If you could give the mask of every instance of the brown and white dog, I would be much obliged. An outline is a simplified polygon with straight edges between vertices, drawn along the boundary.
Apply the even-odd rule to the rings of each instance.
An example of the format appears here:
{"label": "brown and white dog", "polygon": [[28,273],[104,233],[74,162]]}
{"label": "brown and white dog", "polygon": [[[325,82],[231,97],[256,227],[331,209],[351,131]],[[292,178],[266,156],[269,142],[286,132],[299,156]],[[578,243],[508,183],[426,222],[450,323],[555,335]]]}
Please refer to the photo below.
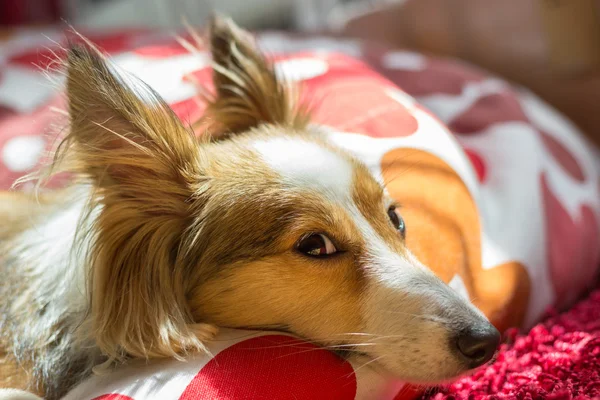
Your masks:
{"label": "brown and white dog", "polygon": [[[201,123],[208,133],[198,140],[153,90],[112,67],[99,52],[88,46],[71,48],[65,63],[70,131],[56,152],[51,174],[67,171],[78,178],[70,188],[33,198],[19,193],[0,194],[0,218],[9,223],[0,226],[0,330],[0,386],[31,390],[49,400],[57,399],[99,366],[134,358],[180,357],[193,352],[202,352],[219,327],[282,330],[333,349],[343,349],[348,356],[373,360],[403,381],[429,384],[453,378],[490,360],[499,342],[499,333],[476,307],[452,290],[407,249],[402,210],[362,162],[329,140],[327,135],[310,124],[310,115],[296,101],[296,92],[280,79],[246,35],[229,21],[216,18],[209,27],[213,57],[215,94]],[[356,333],[378,336],[375,342]]]}

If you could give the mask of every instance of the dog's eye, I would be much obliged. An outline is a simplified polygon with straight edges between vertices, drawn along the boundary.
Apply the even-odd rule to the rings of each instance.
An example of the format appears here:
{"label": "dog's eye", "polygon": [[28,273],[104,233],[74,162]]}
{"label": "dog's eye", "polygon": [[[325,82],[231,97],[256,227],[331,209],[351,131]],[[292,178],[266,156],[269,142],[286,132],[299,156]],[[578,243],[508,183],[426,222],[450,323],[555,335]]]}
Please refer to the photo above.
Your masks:
{"label": "dog's eye", "polygon": [[402,217],[396,207],[393,206],[388,209],[388,215],[394,227],[402,236],[403,237],[405,237],[406,233],[406,228],[405,223]]}
{"label": "dog's eye", "polygon": [[336,248],[332,242],[327,236],[323,234],[319,234],[315,233],[306,236],[299,241],[296,247],[298,251],[306,255],[314,257],[321,257],[331,255],[337,252]]}

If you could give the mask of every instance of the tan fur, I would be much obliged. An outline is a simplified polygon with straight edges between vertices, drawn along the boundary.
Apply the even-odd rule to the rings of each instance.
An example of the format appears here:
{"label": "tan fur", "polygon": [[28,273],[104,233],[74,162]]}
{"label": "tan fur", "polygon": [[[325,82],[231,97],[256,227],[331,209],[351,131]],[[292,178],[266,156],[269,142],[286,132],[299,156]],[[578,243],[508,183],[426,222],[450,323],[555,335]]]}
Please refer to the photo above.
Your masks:
{"label": "tan fur", "polygon": [[35,223],[39,214],[46,210],[41,204],[47,204],[45,196],[36,199],[32,196],[17,192],[0,192],[0,220],[3,221],[0,227],[0,242],[14,236],[14,235]]}
{"label": "tan fur", "polygon": [[[355,183],[352,194],[354,201],[362,215],[368,220],[375,230],[385,241],[392,250],[400,254],[405,254],[407,249],[405,241],[400,239],[398,232],[390,228],[389,218],[385,217],[381,217],[382,204],[388,203],[398,205],[398,203],[392,203],[386,196],[382,187],[372,179],[369,179],[370,174],[364,165],[357,168],[354,180]],[[373,216],[380,216],[378,218]]]}
{"label": "tan fur", "polygon": [[[248,142],[264,135],[306,135],[295,130],[299,123],[290,113],[273,107],[273,115],[245,121],[243,129],[249,129],[267,119],[271,125],[232,139],[197,145],[188,131],[173,117],[166,105],[159,103],[154,110],[122,87],[98,57],[88,53],[70,52],[67,92],[70,98],[71,133],[59,150],[57,162],[69,165],[68,170],[92,178],[104,210],[97,219],[96,251],[89,260],[93,274],[91,323],[95,341],[104,353],[117,360],[124,355],[140,357],[176,356],[183,351],[202,351],[202,341],[210,338],[215,325],[231,327],[273,327],[276,321],[284,321],[284,329],[312,338],[331,338],[332,333],[361,331],[358,302],[360,287],[356,267],[350,257],[340,260],[347,272],[340,275],[339,270],[319,268],[319,262],[302,277],[298,267],[307,261],[293,251],[294,242],[307,230],[331,230],[331,226],[344,226],[343,213],[330,208],[321,198],[310,201],[310,193],[295,193],[283,189],[275,190],[278,178],[249,150]],[[262,86],[254,80],[273,74],[258,55],[253,55],[247,81],[257,85],[257,92],[267,95],[269,82],[277,82],[274,76]],[[337,322],[329,332],[314,315],[324,310]],[[302,302],[294,301],[320,281],[321,293]],[[260,286],[281,286],[281,291],[273,290],[264,297],[257,297],[253,282]],[[231,117],[237,115],[226,101],[212,104],[214,112],[225,112]],[[279,240],[261,249],[260,243],[277,225],[280,230],[271,235]],[[294,215],[299,203],[312,218],[304,223]],[[380,190],[373,192],[374,199],[363,193],[365,203],[382,205]],[[227,125],[227,130],[234,132],[241,121],[223,118],[219,122]],[[392,232],[382,207],[378,212],[388,230]],[[146,266],[148,279],[140,279],[139,265]],[[231,231],[244,238],[235,243],[228,240]],[[228,87],[222,76],[217,72],[214,83]],[[289,273],[273,267],[280,264],[291,266]],[[256,93],[250,91],[242,100],[254,101]],[[256,221],[254,211],[262,208],[263,217]],[[356,280],[344,291],[340,283]],[[231,214],[226,204],[235,204],[235,214]],[[366,170],[362,170],[362,179],[372,179]],[[346,233],[339,236],[350,239],[359,235]],[[86,104],[97,104],[92,115]],[[249,277],[262,275],[267,279],[258,281]],[[280,223],[287,218],[297,226]],[[216,52],[216,63],[225,56]],[[268,96],[276,99],[282,89]],[[222,281],[218,272],[223,272],[228,278]],[[262,257],[268,257],[268,261],[253,261]],[[100,73],[97,80],[87,78]],[[133,315],[127,310],[139,310]]]}
{"label": "tan fur", "polygon": [[25,369],[18,366],[18,364],[13,361],[10,356],[0,350],[0,388],[27,389],[30,380],[30,376]]}

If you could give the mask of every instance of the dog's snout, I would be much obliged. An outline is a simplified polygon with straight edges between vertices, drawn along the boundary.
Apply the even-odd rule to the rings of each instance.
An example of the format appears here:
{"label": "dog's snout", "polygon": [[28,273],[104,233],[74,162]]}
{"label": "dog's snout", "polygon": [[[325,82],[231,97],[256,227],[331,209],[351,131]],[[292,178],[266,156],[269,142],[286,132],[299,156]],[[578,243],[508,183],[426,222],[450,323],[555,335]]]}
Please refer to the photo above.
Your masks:
{"label": "dog's snout", "polygon": [[457,339],[456,345],[460,353],[466,360],[470,368],[475,368],[489,361],[493,356],[500,342],[500,332],[490,324],[485,325],[487,326],[470,329],[460,334]]}

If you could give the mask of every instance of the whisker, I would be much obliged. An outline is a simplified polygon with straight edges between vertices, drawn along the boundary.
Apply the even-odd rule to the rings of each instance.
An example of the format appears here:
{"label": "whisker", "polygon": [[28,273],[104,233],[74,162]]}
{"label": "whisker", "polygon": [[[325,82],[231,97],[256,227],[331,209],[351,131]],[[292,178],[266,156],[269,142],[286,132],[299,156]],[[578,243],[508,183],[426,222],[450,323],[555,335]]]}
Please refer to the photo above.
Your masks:
{"label": "whisker", "polygon": [[424,163],[423,157],[418,157],[413,161],[410,160],[411,156],[419,156],[419,154],[409,154],[401,160],[395,160],[382,166],[382,171],[384,171],[395,166],[397,164],[407,164],[405,167],[397,171],[391,178],[392,179],[383,182],[383,186],[386,188],[390,184],[397,179],[402,175],[412,170],[418,166]]}
{"label": "whisker", "polygon": [[275,358],[276,359],[280,359],[286,357],[307,353],[320,350],[324,350],[323,349],[319,347],[315,347],[317,348],[305,349],[302,351],[295,352],[287,354],[282,355]]}
{"label": "whisker", "polygon": [[385,355],[381,355],[381,356],[375,358],[363,364],[357,368],[354,369],[354,373],[355,373],[359,370],[385,357]]}
{"label": "whisker", "polygon": [[354,344],[348,344],[330,345],[324,346],[322,347],[329,348],[335,348],[354,347],[367,346],[372,345],[376,345],[376,343],[358,343]]}
{"label": "whisker", "polygon": [[399,315],[406,315],[411,317],[417,319],[425,320],[435,322],[440,322],[444,323],[449,321],[447,319],[439,316],[427,315],[422,315],[407,313],[399,311],[386,310],[385,312],[387,313]]}
{"label": "whisker", "polygon": [[361,332],[350,332],[348,333],[344,333],[334,334],[337,336],[353,335],[360,336],[378,336],[377,334]]}

